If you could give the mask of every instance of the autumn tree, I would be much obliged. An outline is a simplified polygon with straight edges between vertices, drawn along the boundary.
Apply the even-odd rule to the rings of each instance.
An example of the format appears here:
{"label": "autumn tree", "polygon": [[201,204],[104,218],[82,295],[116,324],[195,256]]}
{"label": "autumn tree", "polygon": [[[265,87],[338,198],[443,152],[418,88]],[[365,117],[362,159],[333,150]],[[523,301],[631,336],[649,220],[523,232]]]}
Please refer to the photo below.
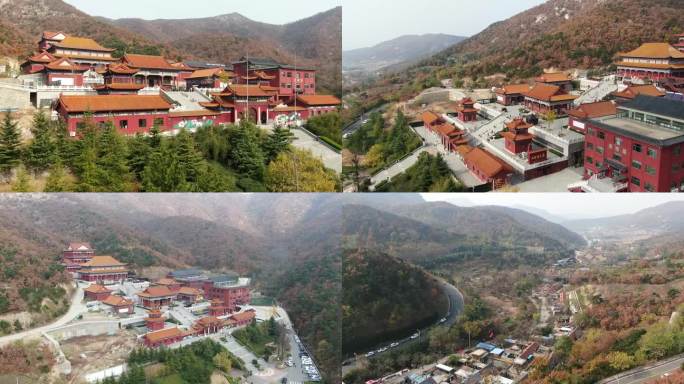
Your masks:
{"label": "autumn tree", "polygon": [[266,174],[265,181],[268,188],[271,192],[336,192],[338,181],[334,171],[326,169],[321,160],[315,158],[309,151],[294,149],[292,151],[281,153],[268,167]]}

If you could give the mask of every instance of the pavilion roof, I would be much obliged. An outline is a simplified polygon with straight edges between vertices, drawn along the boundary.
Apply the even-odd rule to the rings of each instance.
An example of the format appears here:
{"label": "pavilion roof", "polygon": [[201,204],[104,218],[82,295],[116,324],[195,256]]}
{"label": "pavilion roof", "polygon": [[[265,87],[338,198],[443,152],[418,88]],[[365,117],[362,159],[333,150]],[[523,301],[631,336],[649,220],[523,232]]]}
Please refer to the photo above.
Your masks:
{"label": "pavilion roof", "polygon": [[330,95],[301,95],[297,97],[297,100],[306,105],[311,106],[336,105],[340,105],[341,101],[336,96]]}
{"label": "pavilion roof", "polygon": [[125,266],[125,264],[120,262],[111,256],[95,256],[89,261],[82,265],[88,267],[94,267],[115,266]]}
{"label": "pavilion roof", "polygon": [[645,43],[636,49],[629,52],[619,54],[619,56],[624,57],[652,58],[667,59],[675,58],[680,59],[684,58],[684,53],[678,50],[668,43],[660,43],[657,42],[653,43]]}
{"label": "pavilion roof", "polygon": [[164,57],[160,56],[145,55],[133,54],[126,54],[122,60],[131,67],[145,69],[154,69],[167,70],[178,71],[183,69],[175,67],[168,62]]}
{"label": "pavilion roof", "polygon": [[59,98],[60,102],[68,112],[109,112],[132,111],[169,110],[172,106],[159,95],[105,95],[83,96],[67,96],[63,95]]}
{"label": "pavilion roof", "polygon": [[51,44],[56,47],[72,49],[76,49],[93,51],[106,52],[112,52],[116,50],[107,48],[102,46],[94,40],[89,38],[77,37],[71,36],[67,36],[64,40]]}

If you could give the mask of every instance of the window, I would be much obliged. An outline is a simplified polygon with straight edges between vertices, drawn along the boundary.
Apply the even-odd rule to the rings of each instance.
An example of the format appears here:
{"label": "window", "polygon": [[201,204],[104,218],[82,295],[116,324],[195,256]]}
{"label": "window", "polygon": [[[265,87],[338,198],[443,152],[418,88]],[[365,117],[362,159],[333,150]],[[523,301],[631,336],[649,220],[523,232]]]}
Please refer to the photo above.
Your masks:
{"label": "window", "polygon": [[595,129],[591,128],[587,128],[589,129],[587,131],[588,135],[595,136],[595,131],[596,133]]}
{"label": "window", "polygon": [[637,143],[634,143],[632,147],[633,151],[636,152],[640,153],[642,152],[642,148],[641,144]]}
{"label": "window", "polygon": [[640,179],[636,177],[632,177],[631,179],[631,183],[634,185],[639,186],[641,185],[641,183]]}
{"label": "window", "polygon": [[648,183],[646,183],[645,186],[645,190],[649,192],[654,192],[655,190],[655,189],[652,184]]}
{"label": "window", "polygon": [[646,173],[650,175],[656,175],[656,169],[653,167],[649,165],[646,165],[645,168]]}
{"label": "window", "polygon": [[673,155],[676,156],[680,156],[681,154],[681,146],[678,146],[674,147],[673,151]]}
{"label": "window", "polygon": [[619,161],[620,162],[622,161],[622,157],[618,154],[617,153],[613,154],[613,160]]}
{"label": "window", "polygon": [[587,142],[587,148],[590,149],[594,149],[594,144],[590,142]]}
{"label": "window", "polygon": [[633,160],[632,163],[632,167],[635,169],[639,169],[639,171],[642,167],[642,164],[638,161],[637,160]]}
{"label": "window", "polygon": [[123,129],[127,129],[128,127],[128,120],[121,120],[119,123],[120,128]]}
{"label": "window", "polygon": [[599,139],[605,139],[605,133],[602,131],[598,131],[598,135],[597,135]]}
{"label": "window", "polygon": [[656,150],[652,148],[648,148],[647,153],[648,156],[654,159],[657,159],[657,152]]}
{"label": "window", "polygon": [[598,148],[597,146],[597,152],[601,154],[605,153],[604,152],[604,148],[599,146]]}
{"label": "window", "polygon": [[657,118],[654,116],[650,115],[646,115],[645,120],[645,122],[649,124],[656,125],[657,123]]}
{"label": "window", "polygon": [[633,115],[634,120],[643,121],[644,121],[644,115],[643,113],[639,113],[635,112]]}
{"label": "window", "polygon": [[587,163],[592,164],[593,164],[594,161],[592,157],[587,157],[586,160]]}
{"label": "window", "polygon": [[620,146],[624,143],[623,142],[622,138],[618,137],[615,137],[615,144],[616,146]]}
{"label": "window", "polygon": [[76,125],[77,130],[81,130],[85,129],[86,126],[84,122],[78,122]]}
{"label": "window", "polygon": [[155,118],[154,121],[154,125],[160,127],[164,125],[164,119],[162,118]]}
{"label": "window", "polygon": [[141,128],[146,128],[147,126],[147,119],[139,119],[138,127],[139,126]]}

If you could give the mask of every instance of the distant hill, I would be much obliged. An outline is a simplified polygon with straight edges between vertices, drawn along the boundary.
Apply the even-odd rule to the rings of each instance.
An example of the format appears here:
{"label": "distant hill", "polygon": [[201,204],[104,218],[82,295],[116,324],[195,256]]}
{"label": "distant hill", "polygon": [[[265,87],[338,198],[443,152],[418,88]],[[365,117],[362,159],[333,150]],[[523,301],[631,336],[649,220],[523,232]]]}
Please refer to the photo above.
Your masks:
{"label": "distant hill", "polygon": [[578,232],[582,233],[588,231],[602,231],[608,233],[622,232],[627,234],[632,231],[645,231],[655,236],[670,234],[684,233],[684,202],[670,202],[654,207],[645,209],[633,214],[595,219],[574,220],[562,223],[564,226]]}
{"label": "distant hill", "polygon": [[[584,243],[578,235],[540,218],[528,217],[517,212],[518,218],[491,208],[470,208],[466,210],[443,203],[427,203],[419,205],[393,208],[386,211],[378,210],[359,204],[345,206],[343,212],[343,232],[347,249],[376,249],[428,268],[436,267],[442,264],[459,264],[487,268],[509,268],[527,265],[543,265],[559,258],[571,256],[575,248]],[[535,223],[540,225],[554,228],[547,231],[529,229],[530,224]]]}
{"label": "distant hill", "polygon": [[441,51],[467,38],[466,37],[443,34],[426,34],[422,35],[407,35],[399,37],[389,41],[383,42],[372,47],[344,51],[342,57],[343,63],[343,67],[349,69],[360,69],[367,72],[374,71],[399,64],[409,64]]}
{"label": "distant hill", "polygon": [[440,53],[425,63],[429,65],[440,65],[449,62],[469,62],[467,72],[481,76],[501,72],[513,77],[529,77],[538,75],[545,68],[589,68],[611,64],[616,53],[633,49],[646,41],[665,41],[672,38],[673,34],[684,32],[684,2],[677,0],[550,0],[545,3],[514,16],[507,20],[493,24],[482,32]]}
{"label": "distant hill", "polygon": [[360,249],[346,251],[344,257],[342,302],[343,346],[343,353],[360,352],[389,339],[395,339],[435,321],[445,314],[448,309],[448,304],[445,294],[435,279],[422,270],[402,260],[377,251]]}
{"label": "distant hill", "polygon": [[341,93],[341,8],[337,8],[285,25],[273,25],[254,21],[238,14],[231,14],[199,19],[171,20],[154,20],[130,19],[112,20],[101,17],[93,17],[60,0],[0,0],[0,55],[27,56],[35,49],[35,43],[43,31],[53,30],[94,39],[105,46],[116,47],[123,45],[130,53],[160,53],[174,60],[186,60],[190,59],[229,63],[237,60],[248,53],[253,57],[267,56],[286,63],[317,67],[320,71],[319,84],[322,92]]}

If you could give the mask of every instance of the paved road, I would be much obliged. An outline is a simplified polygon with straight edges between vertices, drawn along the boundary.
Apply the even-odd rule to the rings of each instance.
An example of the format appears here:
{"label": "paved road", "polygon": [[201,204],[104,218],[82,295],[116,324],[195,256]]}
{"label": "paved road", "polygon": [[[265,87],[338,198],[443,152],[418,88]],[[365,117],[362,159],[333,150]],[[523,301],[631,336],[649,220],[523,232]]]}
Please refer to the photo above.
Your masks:
{"label": "paved road", "polygon": [[675,372],[681,368],[682,364],[684,364],[684,356],[665,362],[665,363],[639,370],[630,371],[630,373],[619,375],[601,381],[600,384],[645,384],[666,374]]}
{"label": "paved road", "polygon": [[439,152],[435,146],[426,146],[424,145],[416,150],[409,156],[371,177],[371,191],[381,182],[385,180],[388,180],[404,172],[418,161],[419,156],[424,152],[428,152],[434,155]]}
{"label": "paved road", "polygon": [[5,345],[20,340],[32,338],[39,338],[43,332],[47,332],[65,325],[75,320],[78,316],[87,311],[87,309],[83,303],[84,293],[82,287],[78,286],[72,297],[70,308],[62,317],[47,325],[18,333],[0,337],[0,346]]}
{"label": "paved road", "polygon": [[386,106],[383,105],[363,114],[352,123],[345,127],[342,134],[352,134],[357,130],[363,125],[363,121],[370,118],[370,115],[376,112],[381,112],[385,110]]}
{"label": "paved road", "polygon": [[[333,150],[319,140],[315,138],[298,128],[291,128],[290,130],[294,136],[293,146],[297,148],[311,151],[314,157],[320,158],[326,167],[335,171],[339,174],[342,172],[342,161],[341,154]],[[269,132],[272,132],[273,127],[269,125],[259,127]]]}

